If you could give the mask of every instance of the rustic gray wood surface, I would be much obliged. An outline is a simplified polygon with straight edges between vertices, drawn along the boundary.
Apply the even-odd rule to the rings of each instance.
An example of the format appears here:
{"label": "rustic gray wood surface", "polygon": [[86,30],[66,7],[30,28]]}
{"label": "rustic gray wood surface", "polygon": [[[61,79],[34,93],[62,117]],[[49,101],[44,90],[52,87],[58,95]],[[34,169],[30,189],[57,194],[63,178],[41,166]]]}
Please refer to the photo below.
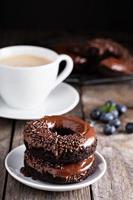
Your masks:
{"label": "rustic gray wood surface", "polygon": [[12,135],[12,121],[11,121],[4,119],[0,119],[0,186],[1,184],[0,189],[0,199],[2,199],[3,192],[4,190],[4,186],[6,179],[6,171],[4,166],[4,162],[5,156],[6,156],[8,152],[10,147],[10,143]]}
{"label": "rustic gray wood surface", "polygon": [[128,200],[133,200],[133,165],[132,167],[133,159],[133,134],[129,135],[125,134],[125,125],[128,121],[133,122],[133,97],[132,93],[133,87],[133,83],[132,81],[125,84],[120,83],[116,84],[91,86],[87,86],[82,88],[82,100],[84,116],[86,120],[89,120],[89,114],[92,108],[96,107],[100,105],[109,99],[113,99],[117,102],[125,104],[128,108],[127,113],[121,117],[122,122],[122,126],[118,130],[116,135],[110,136],[104,136],[102,133],[102,124],[96,124],[96,129],[98,137],[98,145],[97,149],[105,158],[107,162],[107,171],[103,178],[96,183],[92,185],[92,192],[94,200]]}
{"label": "rustic gray wood surface", "polygon": [[125,134],[124,129],[125,123],[129,121],[133,121],[133,97],[132,92],[133,82],[128,82],[128,83],[112,85],[88,86],[77,88],[81,95],[81,100],[76,108],[68,114],[73,114],[85,119],[87,121],[89,121],[89,114],[91,109],[101,104],[108,99],[113,99],[128,106],[128,111],[126,115],[122,117],[123,124],[116,135],[110,136],[104,136],[102,133],[102,124],[96,124],[96,128],[98,137],[98,145],[97,149],[105,158],[107,162],[107,170],[104,176],[96,183],[89,187],[76,191],[56,193],[41,191],[30,188],[14,180],[11,176],[6,173],[4,166],[4,160],[7,153],[9,151],[15,147],[23,143],[23,137],[22,133],[25,121],[13,121],[4,119],[0,119],[0,181],[1,185],[0,190],[0,199],[11,200],[34,200],[32,199],[39,200],[45,199],[48,200],[52,199],[55,200],[59,200],[63,199],[66,200],[70,199],[77,200],[119,200],[133,200],[133,165],[132,167],[133,159],[133,134],[129,135]]}
{"label": "rustic gray wood surface", "polygon": [[[102,128],[101,124],[96,124],[96,129],[98,137],[98,145],[97,149],[105,158],[107,162],[107,170],[104,176],[96,183],[90,186],[80,190],[68,192],[55,193],[36,190],[28,187],[18,182],[11,177],[6,171],[4,165],[4,161],[7,154],[10,150],[19,145],[23,143],[23,138],[22,133],[25,121],[20,121],[4,119],[0,118],[0,200],[46,200],[133,200],[133,134],[127,136],[124,131],[125,124],[130,121],[133,121],[133,82],[131,81],[117,84],[89,86],[80,87],[76,87],[80,93],[81,100],[77,107],[72,111],[68,114],[73,114],[78,116],[82,118],[87,121],[89,120],[89,114],[92,109],[107,100],[110,99],[116,100],[117,102],[126,104],[128,107],[128,112],[122,118],[122,125],[117,134],[112,136],[104,136],[102,133]],[[47,46],[48,44],[47,42],[49,38],[58,37],[62,36],[62,32],[57,34],[53,32],[49,34],[45,33],[41,31],[25,31],[0,31],[0,47],[19,44],[30,44],[34,45]],[[129,38],[127,34],[126,37],[121,36],[121,41],[129,42]],[[132,37],[130,39],[133,45]],[[116,37],[120,38],[117,34]]]}

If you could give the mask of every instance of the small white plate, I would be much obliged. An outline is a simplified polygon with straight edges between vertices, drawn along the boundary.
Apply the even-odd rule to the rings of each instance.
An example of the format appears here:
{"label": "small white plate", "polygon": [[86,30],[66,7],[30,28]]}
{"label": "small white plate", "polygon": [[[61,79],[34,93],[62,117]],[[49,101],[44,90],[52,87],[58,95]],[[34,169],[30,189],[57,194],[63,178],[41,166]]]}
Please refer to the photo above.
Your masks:
{"label": "small white plate", "polygon": [[32,178],[28,177],[26,177],[22,174],[20,172],[21,167],[23,167],[23,165],[25,146],[23,145],[20,146],[12,150],[7,156],[5,160],[5,166],[10,175],[20,182],[30,187],[42,190],[51,191],[68,191],[80,189],[94,183],[101,178],[104,174],[106,170],[106,162],[102,155],[100,153],[96,152],[95,154],[97,161],[97,167],[95,173],[87,178],[87,179],[79,183],[71,184],[63,184],[65,185],[46,183],[48,182],[42,182],[38,180],[33,180]]}
{"label": "small white plate", "polygon": [[32,119],[37,119],[42,117],[45,115],[60,115],[65,113],[71,110],[78,104],[79,100],[79,95],[76,89],[71,86],[70,85],[65,83],[61,83],[60,85],[55,88],[47,98],[43,104],[36,110],[23,110],[17,109],[10,107],[1,99],[0,100],[0,117],[8,118],[13,119],[19,119],[23,120]]}

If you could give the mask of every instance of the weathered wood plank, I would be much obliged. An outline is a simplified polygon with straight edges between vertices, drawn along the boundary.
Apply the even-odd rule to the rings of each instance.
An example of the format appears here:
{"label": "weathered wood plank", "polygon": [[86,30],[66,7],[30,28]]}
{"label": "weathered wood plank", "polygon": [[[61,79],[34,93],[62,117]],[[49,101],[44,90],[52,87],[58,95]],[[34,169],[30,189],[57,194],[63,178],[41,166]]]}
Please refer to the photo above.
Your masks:
{"label": "weathered wood plank", "polygon": [[133,135],[128,135],[124,134],[125,123],[129,121],[133,121],[133,96],[131,91],[133,86],[132,82],[128,83],[130,84],[125,84],[93,86],[87,86],[82,88],[82,99],[84,107],[83,106],[84,113],[86,120],[89,120],[89,114],[92,109],[100,105],[106,101],[106,100],[111,99],[115,100],[116,102],[123,103],[129,107],[128,111],[126,115],[122,117],[122,125],[117,134],[112,136],[104,136],[102,133],[102,124],[96,124],[96,128],[98,136],[98,145],[97,149],[105,158],[107,162],[107,171],[103,178],[96,183],[92,185],[92,191],[94,200],[123,200],[129,200],[133,199],[133,169],[132,165],[133,161],[133,145],[132,138],[133,140]]}
{"label": "weathered wood plank", "polygon": [[2,197],[4,189],[5,178],[6,172],[4,165],[4,161],[7,153],[9,150],[11,135],[12,126],[12,122],[9,120],[0,118],[0,199],[2,199]]}
{"label": "weathered wood plank", "polygon": [[[133,159],[132,154],[133,156],[133,143],[129,148],[129,142],[132,138],[132,136],[131,135],[126,137],[126,139],[124,135],[120,135],[116,136],[112,136],[108,138],[99,137],[99,140],[98,151],[102,153],[102,154],[105,158],[107,162],[107,166],[108,168],[106,173],[104,177],[97,183],[93,185],[92,184],[92,188],[94,199],[95,200],[105,199],[112,200],[125,200],[129,200],[133,199],[133,183],[132,179],[133,175],[132,167]],[[127,150],[126,144],[128,147],[128,152],[124,152]]]}
{"label": "weathered wood plank", "polygon": [[[43,199],[48,200],[52,199],[57,200],[63,200],[61,199],[67,200],[71,200],[69,199],[76,200],[87,200],[91,199],[90,196],[90,189],[89,187],[83,188],[85,189],[75,191],[67,192],[60,192],[62,193],[40,191],[30,188],[21,184],[15,180],[10,176],[8,176],[6,192],[5,199],[8,200],[12,200],[10,199],[17,200],[22,200],[20,199],[27,200],[41,200]],[[22,132],[24,125],[25,122],[19,121],[17,123],[14,137],[12,147],[13,148],[23,143],[23,139]],[[75,114],[80,117],[82,117],[81,107],[80,102],[79,104],[74,110],[67,114]]]}

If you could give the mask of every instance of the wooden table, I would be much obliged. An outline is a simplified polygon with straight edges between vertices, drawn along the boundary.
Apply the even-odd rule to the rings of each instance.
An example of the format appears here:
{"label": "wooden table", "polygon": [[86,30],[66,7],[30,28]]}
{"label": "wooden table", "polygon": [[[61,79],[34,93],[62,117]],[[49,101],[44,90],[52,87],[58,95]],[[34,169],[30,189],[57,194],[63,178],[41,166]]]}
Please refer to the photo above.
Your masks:
{"label": "wooden table", "polygon": [[[126,122],[133,121],[133,81],[123,83],[106,85],[80,86],[74,85],[78,90],[80,94],[80,101],[74,110],[69,113],[79,116],[85,120],[89,120],[89,114],[91,109],[105,102],[106,100],[111,99],[115,100],[120,103],[127,105],[128,111],[122,118],[122,125],[117,134],[110,136],[104,136],[102,133],[102,128],[101,124],[97,124],[96,127],[98,138],[98,145],[97,149],[105,158],[107,162],[107,170],[105,175],[96,183],[90,186],[80,190],[68,192],[60,192],[62,193],[40,191],[28,187],[18,182],[11,177],[6,171],[4,165],[4,160],[8,152],[12,149],[18,146],[23,143],[23,138],[22,131],[24,127],[25,121],[21,121],[4,119],[0,118],[0,199],[4,200],[72,200],[133,200],[133,134],[128,135],[124,133],[124,129]],[[19,41],[16,33],[16,39],[14,34],[0,33],[1,39],[1,46],[7,45],[18,44],[16,43],[11,41]]]}
{"label": "wooden table", "polygon": [[109,98],[113,99],[128,106],[128,111],[126,115],[122,117],[123,124],[121,128],[117,134],[112,136],[104,136],[102,133],[102,129],[100,124],[97,124],[96,126],[98,138],[98,145],[97,149],[105,158],[107,162],[107,170],[105,176],[96,183],[89,187],[80,190],[68,192],[55,193],[36,190],[23,185],[15,180],[9,175],[7,173],[4,167],[4,161],[5,157],[10,150],[19,145],[23,143],[23,137],[22,132],[25,122],[26,121],[19,121],[4,119],[0,118],[0,181],[1,185],[0,190],[0,199],[13,200],[34,200],[32,199],[41,200],[45,199],[50,200],[50,199],[57,200],[65,200],[69,199],[74,200],[88,200],[92,199],[97,200],[129,200],[133,199],[133,135],[126,135],[123,130],[126,122],[133,121],[133,97],[132,93],[133,87],[133,82],[128,82],[128,83],[113,85],[86,86],[84,87],[76,87],[80,93],[81,101],[74,110],[68,114],[74,114],[86,120],[89,120],[89,114],[91,109],[96,106],[99,105]]}

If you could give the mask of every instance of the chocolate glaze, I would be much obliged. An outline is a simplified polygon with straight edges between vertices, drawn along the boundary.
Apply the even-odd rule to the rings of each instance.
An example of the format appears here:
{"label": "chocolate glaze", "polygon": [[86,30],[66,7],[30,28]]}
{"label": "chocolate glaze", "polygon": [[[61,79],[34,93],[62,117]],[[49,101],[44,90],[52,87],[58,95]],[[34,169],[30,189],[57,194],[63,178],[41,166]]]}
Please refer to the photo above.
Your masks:
{"label": "chocolate glaze", "polygon": [[133,66],[130,61],[129,63],[127,59],[127,61],[123,59],[110,57],[111,58],[107,58],[103,60],[99,63],[99,66],[102,67],[102,66],[108,68],[109,70],[121,72],[125,74],[132,74],[133,72]]}
{"label": "chocolate glaze", "polygon": [[123,46],[115,41],[112,40],[107,38],[95,38],[93,39],[88,41],[88,46],[86,46],[86,55],[88,55],[88,61],[93,67],[94,65],[95,70],[101,74],[107,75],[111,76],[111,75],[115,76],[133,74],[133,58],[131,54],[128,49]]}
{"label": "chocolate glaze", "polygon": [[94,161],[88,170],[85,171],[78,174],[73,175],[64,177],[58,176],[54,176],[51,174],[47,172],[44,172],[42,173],[31,167],[25,162],[24,169],[20,170],[22,171],[23,174],[23,171],[25,176],[25,174],[31,177],[36,180],[36,179],[47,182],[51,183],[60,184],[67,184],[80,182],[82,181],[95,172],[97,163],[96,159],[94,159]]}
{"label": "chocolate glaze", "polygon": [[[45,116],[45,117],[39,120],[33,121],[28,122],[25,127],[24,134],[24,139],[28,144],[29,146],[38,148],[40,147],[52,149],[53,144],[54,146],[54,152],[56,152],[56,149],[59,150],[59,146],[63,146],[67,148],[67,149],[71,148],[78,149],[76,148],[81,148],[83,146],[87,147],[93,144],[96,139],[96,134],[94,128],[90,126],[91,125],[87,123],[80,119],[76,117],[70,116]],[[66,133],[64,136],[63,132],[63,129],[64,129],[68,130],[68,134],[65,130]],[[58,134],[58,128],[62,129],[62,134],[60,133]],[[58,154],[59,156],[59,151]]]}
{"label": "chocolate glaze", "polygon": [[128,50],[120,44],[118,42],[111,40],[113,39],[107,38],[93,38],[89,40],[88,41],[86,47],[86,55],[91,56],[93,56],[98,57],[99,61],[106,58],[111,57],[120,58],[124,57],[122,58],[127,58],[129,55],[130,54]]}
{"label": "chocolate glaze", "polygon": [[[48,128],[53,128],[53,131],[55,127],[58,128],[58,127],[63,128],[65,128],[69,130],[69,129],[72,130],[73,134],[75,133],[79,134],[83,136],[87,139],[91,137],[95,137],[96,135],[96,134],[93,127],[89,124],[79,118],[72,116],[48,116],[44,117],[45,122],[48,124]],[[57,133],[58,135],[58,132]]]}
{"label": "chocolate glaze", "polygon": [[71,164],[62,165],[52,166],[50,164],[42,162],[44,161],[40,159],[37,159],[32,156],[28,153],[26,151],[25,156],[25,161],[27,165],[35,169],[41,173],[47,172],[55,176],[65,177],[74,175],[79,174],[89,169],[93,163],[95,158],[94,159],[94,155],[89,156],[86,160],[85,158],[84,160],[77,163]]}

